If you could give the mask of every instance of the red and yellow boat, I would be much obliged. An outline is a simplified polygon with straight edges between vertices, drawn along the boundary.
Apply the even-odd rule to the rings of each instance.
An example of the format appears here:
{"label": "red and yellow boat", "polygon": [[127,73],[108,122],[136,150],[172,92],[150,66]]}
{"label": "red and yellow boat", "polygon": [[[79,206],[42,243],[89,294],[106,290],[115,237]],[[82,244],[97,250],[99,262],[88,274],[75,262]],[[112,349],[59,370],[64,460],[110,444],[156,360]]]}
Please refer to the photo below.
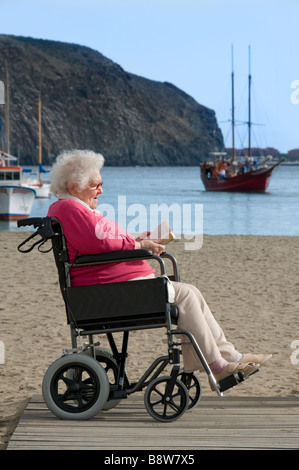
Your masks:
{"label": "red and yellow boat", "polygon": [[[220,152],[215,152],[218,157],[214,162],[209,161],[201,164],[201,178],[205,188],[208,191],[254,192],[263,192],[267,190],[273,170],[285,160],[283,159],[270,167],[265,163],[269,160],[269,157],[262,163],[255,162],[251,154],[251,84],[250,61],[250,45],[249,50],[248,103],[248,150],[247,148],[248,155],[243,163],[237,161],[235,157],[235,141],[234,132],[235,128],[234,105],[234,72],[232,67],[231,81],[232,87],[232,155],[230,159],[226,160],[224,156],[227,154]],[[233,50],[232,52],[232,63],[233,61]]]}
{"label": "red and yellow boat", "polygon": [[[228,169],[231,165],[230,162],[218,162],[220,163],[217,167],[217,162],[213,163],[206,162],[201,165],[201,178],[207,191],[219,191],[242,192],[262,192],[266,191],[269,185],[271,175],[274,169],[284,161],[282,160],[270,167],[266,165],[248,167],[244,165],[232,171],[228,171],[224,168],[221,169],[221,164],[223,168],[225,163],[226,163]],[[220,171],[216,168],[220,166]]]}

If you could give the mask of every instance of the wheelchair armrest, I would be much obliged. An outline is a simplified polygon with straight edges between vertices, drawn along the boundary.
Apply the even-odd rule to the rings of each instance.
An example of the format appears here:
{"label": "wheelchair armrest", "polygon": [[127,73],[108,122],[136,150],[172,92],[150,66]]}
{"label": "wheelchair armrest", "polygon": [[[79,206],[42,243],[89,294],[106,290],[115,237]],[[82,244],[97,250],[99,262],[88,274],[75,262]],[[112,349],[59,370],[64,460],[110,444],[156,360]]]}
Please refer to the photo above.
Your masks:
{"label": "wheelchair armrest", "polygon": [[179,275],[177,262],[174,256],[165,251],[161,253],[161,258],[164,258],[169,259],[172,265],[173,275],[168,275],[169,279],[175,281],[180,282],[180,277]]}
{"label": "wheelchair armrest", "polygon": [[76,258],[72,264],[73,266],[77,266],[85,264],[99,264],[117,262],[131,261],[135,260],[150,259],[155,258],[155,257],[150,250],[140,249],[134,250],[125,250],[113,252],[101,253],[103,254],[83,255]]}
{"label": "wheelchair armrest", "polygon": [[77,257],[71,265],[71,267],[77,267],[89,265],[112,263],[119,263],[127,261],[140,260],[156,260],[160,266],[161,276],[166,274],[165,262],[164,264],[163,258],[168,258],[172,263],[173,271],[173,275],[168,277],[172,280],[180,281],[176,259],[171,255],[163,251],[160,256],[153,254],[150,250],[142,249],[136,249],[134,250],[125,250],[113,252],[101,253],[103,254],[84,255]]}

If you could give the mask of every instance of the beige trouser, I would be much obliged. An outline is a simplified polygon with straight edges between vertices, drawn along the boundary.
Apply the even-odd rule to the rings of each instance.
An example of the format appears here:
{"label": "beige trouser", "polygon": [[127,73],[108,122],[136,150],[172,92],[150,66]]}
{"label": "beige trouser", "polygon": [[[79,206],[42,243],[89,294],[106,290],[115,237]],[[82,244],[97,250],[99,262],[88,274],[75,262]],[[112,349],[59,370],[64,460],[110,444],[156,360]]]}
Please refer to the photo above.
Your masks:
{"label": "beige trouser", "polygon": [[[235,348],[232,343],[227,341],[221,328],[216,321],[202,295],[198,289],[192,285],[176,282],[172,282],[175,290],[175,300],[173,304],[179,308],[178,329],[185,329],[192,333],[208,363],[209,364],[222,357],[229,362],[234,362],[242,355]],[[184,368],[186,372],[191,372],[203,369],[200,361],[194,349],[191,345],[182,345]]]}
{"label": "beige trouser", "polygon": [[[229,362],[233,362],[239,359],[242,355],[235,348],[232,343],[228,342],[225,337],[223,331],[216,321],[202,295],[198,289],[192,285],[178,282],[171,281],[175,291],[175,300],[173,304],[179,308],[178,329],[188,330],[194,337],[208,364],[213,362],[222,357]],[[197,370],[203,370],[200,360],[191,344],[182,344],[182,349],[184,368],[185,372],[193,372]],[[148,276],[135,278],[133,280],[147,279],[155,277],[152,273]],[[188,342],[188,339],[185,335],[182,340]]]}

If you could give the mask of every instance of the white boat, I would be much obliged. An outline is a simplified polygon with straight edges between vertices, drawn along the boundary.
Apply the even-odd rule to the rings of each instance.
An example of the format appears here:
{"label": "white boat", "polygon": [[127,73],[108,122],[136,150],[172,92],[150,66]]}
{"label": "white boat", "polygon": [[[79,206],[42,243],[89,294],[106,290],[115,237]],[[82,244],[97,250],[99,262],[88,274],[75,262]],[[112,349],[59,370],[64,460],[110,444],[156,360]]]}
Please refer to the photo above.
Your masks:
{"label": "white boat", "polygon": [[[29,184],[28,187],[35,190],[36,194],[36,198],[49,198],[50,192],[50,184],[48,183],[41,182],[37,182],[35,183]],[[24,187],[27,187],[23,185],[21,185]]]}
{"label": "white boat", "polygon": [[36,198],[49,198],[50,192],[50,183],[49,183],[42,181],[40,174],[41,170],[39,170],[39,175],[34,172],[30,173],[30,176],[24,178],[24,174],[25,172],[23,168],[22,185],[24,187],[29,187],[35,190],[36,192]]}
{"label": "white boat", "polygon": [[35,190],[36,194],[36,198],[49,198],[50,192],[50,183],[38,182],[37,180],[36,182],[28,185],[30,188]]}
{"label": "white boat", "polygon": [[3,152],[1,152],[0,171],[0,220],[7,220],[5,221],[17,220],[28,217],[30,215],[36,195],[35,189],[21,185],[22,169],[20,166],[12,166],[10,162],[17,159]]}

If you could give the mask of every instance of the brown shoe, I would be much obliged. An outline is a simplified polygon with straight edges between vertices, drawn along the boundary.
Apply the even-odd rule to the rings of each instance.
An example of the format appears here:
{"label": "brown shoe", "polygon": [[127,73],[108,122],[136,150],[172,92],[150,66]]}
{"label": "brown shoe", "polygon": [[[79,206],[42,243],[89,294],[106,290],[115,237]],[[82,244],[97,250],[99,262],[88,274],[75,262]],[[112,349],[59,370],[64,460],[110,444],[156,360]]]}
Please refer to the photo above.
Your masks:
{"label": "brown shoe", "polygon": [[270,359],[271,359],[272,355],[273,354],[256,354],[246,353],[242,359],[243,360],[238,361],[238,363],[252,363],[250,362],[257,364],[257,362],[260,366],[262,365]]}
{"label": "brown shoe", "polygon": [[259,364],[252,363],[252,362],[248,363],[244,363],[238,362],[240,363],[230,363],[227,369],[225,369],[222,373],[218,374],[214,374],[214,376],[217,382],[233,374],[238,374],[236,373],[241,372],[244,374],[245,378],[257,371],[259,368]]}

